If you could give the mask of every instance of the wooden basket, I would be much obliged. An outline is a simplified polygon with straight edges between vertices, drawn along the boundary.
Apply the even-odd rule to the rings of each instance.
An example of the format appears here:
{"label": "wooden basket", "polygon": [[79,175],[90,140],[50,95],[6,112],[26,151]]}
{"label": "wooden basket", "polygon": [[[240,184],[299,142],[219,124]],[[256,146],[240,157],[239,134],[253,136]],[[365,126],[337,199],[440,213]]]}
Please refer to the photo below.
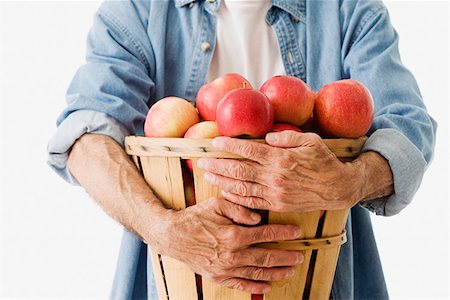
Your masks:
{"label": "wooden basket", "polygon": [[[348,210],[338,210],[334,211],[326,211],[324,217],[320,218],[320,211],[301,213],[285,213],[269,212],[268,223],[293,224],[299,226],[304,234],[304,239],[295,241],[259,244],[260,247],[290,250],[304,250],[305,258],[302,264],[295,266],[295,276],[291,279],[273,283],[270,293],[264,295],[264,299],[328,299],[330,294],[340,247],[346,241],[345,226]],[[151,188],[166,206],[177,210],[186,208],[183,183],[181,159],[193,159],[195,194],[197,204],[212,197],[220,197],[220,190],[203,180],[204,171],[198,168],[196,162],[201,157],[232,158],[241,159],[236,155],[214,150],[211,144],[211,140],[202,140],[174,138],[150,138],[130,136],[125,139],[125,148]],[[152,262],[154,274],[158,291],[159,299],[180,300],[198,300],[201,293],[205,300],[213,299],[222,300],[251,300],[251,294],[215,284],[203,279],[200,293],[197,289],[196,276],[186,265],[174,259],[149,251],[148,257]],[[350,161],[359,154],[366,138],[357,139],[329,139],[323,141],[341,160]]]}

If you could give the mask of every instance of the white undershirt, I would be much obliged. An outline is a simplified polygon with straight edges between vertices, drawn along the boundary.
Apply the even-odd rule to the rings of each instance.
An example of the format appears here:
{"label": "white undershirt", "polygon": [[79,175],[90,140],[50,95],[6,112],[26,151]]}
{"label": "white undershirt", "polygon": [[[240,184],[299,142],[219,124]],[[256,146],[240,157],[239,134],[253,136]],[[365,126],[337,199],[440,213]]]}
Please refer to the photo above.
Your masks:
{"label": "white undershirt", "polygon": [[227,73],[236,73],[240,74],[249,80],[254,89],[258,89],[266,80],[275,75],[285,75],[285,71],[280,52],[276,36],[271,26],[266,23],[265,18],[270,0],[222,0],[221,5],[216,14],[217,21],[216,44],[210,68],[208,74],[207,81],[209,82]]}

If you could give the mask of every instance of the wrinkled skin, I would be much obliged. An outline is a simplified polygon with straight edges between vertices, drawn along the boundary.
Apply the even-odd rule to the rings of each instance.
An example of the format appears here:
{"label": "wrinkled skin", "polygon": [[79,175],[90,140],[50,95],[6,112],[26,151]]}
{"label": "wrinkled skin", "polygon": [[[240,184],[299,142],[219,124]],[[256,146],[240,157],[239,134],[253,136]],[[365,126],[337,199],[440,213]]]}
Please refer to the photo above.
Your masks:
{"label": "wrinkled skin", "polygon": [[271,210],[281,212],[300,212],[318,210],[329,210],[350,208],[363,198],[364,175],[358,162],[350,163],[343,163],[333,154],[318,135],[313,133],[299,133],[291,131],[286,131],[275,133],[269,133],[266,137],[267,145],[250,141],[220,137],[213,141],[214,148],[243,156],[247,160],[203,158],[198,161],[199,167],[206,169],[205,180],[223,189],[223,196],[230,201],[250,208]]}
{"label": "wrinkled skin", "polygon": [[157,251],[185,262],[193,271],[205,277],[210,281],[233,288],[253,293],[267,293],[270,289],[270,285],[265,281],[276,281],[289,278],[294,275],[293,266],[303,261],[303,254],[298,251],[286,251],[274,250],[252,247],[252,244],[256,243],[280,240],[289,240],[302,237],[300,230],[296,226],[275,224],[252,227],[247,227],[236,224],[255,225],[260,221],[260,216],[245,207],[237,205],[222,199],[211,198],[207,201],[177,212],[171,211],[165,226],[160,227],[161,232],[171,232],[165,237],[168,241],[162,241],[164,248]]}

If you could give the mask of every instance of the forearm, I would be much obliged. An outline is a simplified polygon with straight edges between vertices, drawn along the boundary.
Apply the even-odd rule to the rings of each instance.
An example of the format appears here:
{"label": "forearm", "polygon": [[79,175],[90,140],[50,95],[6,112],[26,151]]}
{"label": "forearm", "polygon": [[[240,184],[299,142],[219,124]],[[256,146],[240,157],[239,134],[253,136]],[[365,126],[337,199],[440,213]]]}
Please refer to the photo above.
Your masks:
{"label": "forearm", "polygon": [[385,158],[376,152],[372,151],[362,153],[352,164],[356,167],[358,173],[360,174],[361,182],[360,196],[358,198],[358,202],[371,200],[385,196],[390,195],[394,192],[393,183],[393,176],[389,164]]}
{"label": "forearm", "polygon": [[140,236],[154,248],[159,248],[158,241],[155,237],[157,230],[156,226],[161,226],[157,219],[167,213],[167,211],[153,193],[127,156],[122,147],[109,137],[104,135],[86,134],[77,140],[72,149],[68,161],[68,169],[89,194],[104,210],[108,214],[127,228]]}

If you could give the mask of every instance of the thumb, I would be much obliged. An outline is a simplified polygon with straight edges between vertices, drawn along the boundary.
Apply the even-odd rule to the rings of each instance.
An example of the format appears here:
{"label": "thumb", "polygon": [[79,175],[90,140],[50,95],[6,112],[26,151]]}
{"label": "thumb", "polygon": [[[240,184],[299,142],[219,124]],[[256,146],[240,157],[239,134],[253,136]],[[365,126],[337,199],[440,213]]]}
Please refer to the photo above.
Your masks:
{"label": "thumb", "polygon": [[313,144],[316,139],[321,137],[314,133],[301,133],[290,130],[284,130],[286,131],[268,133],[265,138],[268,144],[275,147],[290,148],[298,147]]}
{"label": "thumb", "polygon": [[246,225],[255,225],[259,223],[262,217],[257,213],[243,206],[236,204],[224,199],[215,199],[217,204],[216,208],[218,213],[223,216],[231,220],[236,223]]}

